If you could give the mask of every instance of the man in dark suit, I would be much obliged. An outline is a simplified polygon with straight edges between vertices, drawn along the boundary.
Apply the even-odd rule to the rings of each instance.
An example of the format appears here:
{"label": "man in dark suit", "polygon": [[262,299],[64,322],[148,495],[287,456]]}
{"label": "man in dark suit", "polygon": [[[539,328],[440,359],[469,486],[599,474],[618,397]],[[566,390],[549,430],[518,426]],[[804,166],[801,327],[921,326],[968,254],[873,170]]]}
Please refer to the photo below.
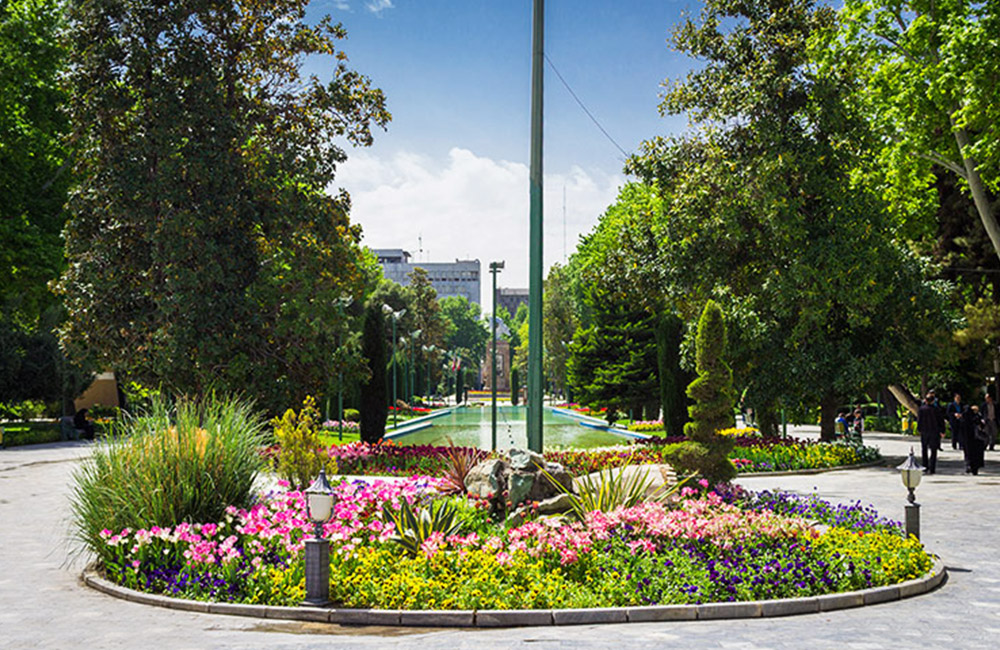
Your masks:
{"label": "man in dark suit", "polygon": [[984,420],[985,429],[988,436],[987,446],[989,450],[994,450],[998,431],[998,410],[991,394],[987,393],[984,402],[980,408],[980,412]]}
{"label": "man in dark suit", "polygon": [[922,463],[928,474],[934,474],[936,470],[937,455],[941,439],[944,434],[939,425],[939,420],[932,403],[933,397],[928,393],[918,410],[917,429],[921,437]]}

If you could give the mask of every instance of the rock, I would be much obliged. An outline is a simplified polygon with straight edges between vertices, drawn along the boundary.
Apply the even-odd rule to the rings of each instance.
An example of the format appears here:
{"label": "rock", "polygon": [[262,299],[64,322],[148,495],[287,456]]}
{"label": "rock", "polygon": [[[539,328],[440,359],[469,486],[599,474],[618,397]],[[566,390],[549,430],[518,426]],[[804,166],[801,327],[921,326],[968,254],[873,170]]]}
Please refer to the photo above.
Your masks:
{"label": "rock", "polygon": [[506,469],[506,463],[500,459],[488,459],[474,466],[467,475],[464,482],[468,494],[480,498],[498,498],[506,488],[506,483],[504,476]]}
{"label": "rock", "polygon": [[548,499],[541,501],[538,505],[538,513],[542,515],[558,514],[570,511],[572,507],[572,496],[567,493],[562,493]]}
{"label": "rock", "polygon": [[510,474],[508,488],[509,492],[508,497],[509,502],[515,507],[523,502],[528,500],[533,491],[535,485],[539,478],[539,474],[520,471],[515,471]]}
{"label": "rock", "polygon": [[546,461],[542,455],[529,450],[515,449],[509,450],[510,466],[513,471],[520,471],[537,472],[539,467],[545,467]]}

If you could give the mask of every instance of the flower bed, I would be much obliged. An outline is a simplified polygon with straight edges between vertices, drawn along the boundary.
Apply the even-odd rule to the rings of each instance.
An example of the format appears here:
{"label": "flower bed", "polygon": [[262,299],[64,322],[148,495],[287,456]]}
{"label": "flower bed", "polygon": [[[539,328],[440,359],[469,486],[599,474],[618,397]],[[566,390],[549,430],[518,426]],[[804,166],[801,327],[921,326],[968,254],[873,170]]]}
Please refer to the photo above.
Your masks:
{"label": "flower bed", "polygon": [[[730,458],[741,473],[829,468],[870,462],[880,458],[878,450],[872,447],[854,446],[843,443],[823,443],[787,438],[771,438],[743,434],[734,436],[736,444]],[[338,472],[350,475],[380,475],[407,476],[415,474],[441,476],[448,466],[450,447],[426,445],[414,446],[399,445],[386,440],[378,446],[360,442],[330,447],[327,453],[337,461]],[[684,437],[658,438],[655,444],[637,444],[591,449],[556,449],[545,451],[548,459],[561,463],[573,476],[631,464],[664,464],[672,446],[683,441]],[[489,457],[489,452],[470,448],[462,448],[475,456],[477,462]],[[280,450],[272,446],[263,453],[272,459]]]}
{"label": "flower bed", "polygon": [[[502,609],[615,606],[749,600],[808,596],[898,583],[927,573],[933,562],[915,538],[905,538],[897,523],[884,520],[868,509],[770,493],[753,494],[732,487],[720,494],[684,489],[684,498],[668,504],[646,503],[605,513],[592,512],[582,521],[539,519],[509,529],[491,521],[479,503],[452,497],[460,526],[453,534],[432,533],[410,554],[392,538],[398,532],[382,510],[397,511],[403,503],[420,510],[436,499],[439,480],[424,477],[397,482],[340,483],[333,518],[323,529],[331,543],[331,598],[340,606],[418,609]],[[248,510],[228,509],[225,521],[136,531],[104,531],[98,553],[109,579],[131,588],[194,599],[279,605],[298,605],[304,596],[302,548],[311,531],[300,491],[270,494]],[[830,527],[821,532],[815,521]]]}

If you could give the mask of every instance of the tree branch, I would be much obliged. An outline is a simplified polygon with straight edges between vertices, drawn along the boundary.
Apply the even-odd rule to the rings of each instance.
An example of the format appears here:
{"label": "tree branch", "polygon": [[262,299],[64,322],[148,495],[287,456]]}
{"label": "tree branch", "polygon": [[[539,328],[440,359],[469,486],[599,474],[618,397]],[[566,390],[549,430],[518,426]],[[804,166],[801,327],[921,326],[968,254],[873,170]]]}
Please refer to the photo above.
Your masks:
{"label": "tree branch", "polygon": [[962,178],[968,181],[966,170],[960,165],[933,151],[916,154],[920,157],[926,159],[944,167],[953,172]]}

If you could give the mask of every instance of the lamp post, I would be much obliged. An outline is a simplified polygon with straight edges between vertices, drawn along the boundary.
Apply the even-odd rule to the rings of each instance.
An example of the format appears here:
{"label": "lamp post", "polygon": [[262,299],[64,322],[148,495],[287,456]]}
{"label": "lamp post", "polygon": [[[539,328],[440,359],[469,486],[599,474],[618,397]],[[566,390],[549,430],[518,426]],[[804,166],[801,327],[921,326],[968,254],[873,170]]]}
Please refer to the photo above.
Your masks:
{"label": "lamp post", "polygon": [[543,445],[542,327],[543,303],[543,84],[544,62],[544,0],[533,0],[532,38],[530,160],[529,183],[530,199],[529,248],[529,330],[527,392],[527,432],[528,448],[538,453],[542,453]]}
{"label": "lamp post", "polygon": [[395,429],[397,425],[397,415],[396,411],[397,389],[396,342],[396,324],[406,312],[405,308],[396,312],[389,304],[382,304],[383,313],[391,317],[392,321],[392,335],[393,339],[392,354],[393,396],[392,400],[393,418],[393,428]]}
{"label": "lamp post", "polygon": [[305,492],[308,500],[309,519],[314,525],[314,537],[305,541],[305,567],[306,597],[302,604],[313,606],[323,606],[329,602],[329,542],[325,538],[323,532],[323,524],[331,518],[335,497],[325,474],[325,468],[321,468],[319,475]]}
{"label": "lamp post", "polygon": [[506,266],[504,261],[490,262],[489,271],[492,275],[492,319],[491,366],[491,433],[492,449],[496,451],[497,443],[497,385],[497,373],[496,368],[497,358],[496,349],[497,337],[496,333],[497,325],[497,274]]}
{"label": "lamp post", "polygon": [[908,536],[912,535],[919,540],[920,534],[920,506],[915,500],[915,489],[919,484],[921,480],[923,469],[916,461],[912,446],[909,456],[902,464],[897,467],[900,471],[903,484],[908,489],[907,504],[905,508],[905,531]]}

